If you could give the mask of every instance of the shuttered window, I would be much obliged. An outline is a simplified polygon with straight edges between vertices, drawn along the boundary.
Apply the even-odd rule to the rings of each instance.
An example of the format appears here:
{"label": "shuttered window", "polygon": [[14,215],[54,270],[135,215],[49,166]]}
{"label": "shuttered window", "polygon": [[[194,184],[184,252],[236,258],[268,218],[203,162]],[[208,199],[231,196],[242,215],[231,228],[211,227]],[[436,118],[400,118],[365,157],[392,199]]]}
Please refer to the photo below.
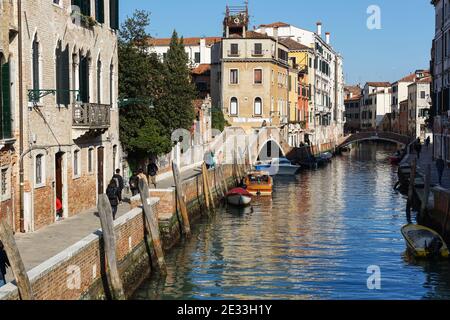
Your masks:
{"label": "shuttered window", "polygon": [[56,57],[56,87],[57,91],[56,96],[57,104],[62,105],[66,105],[66,106],[70,104],[70,83],[69,74],[70,70],[69,63],[69,50],[67,46],[63,51],[61,42],[59,42],[55,53]]}
{"label": "shuttered window", "polygon": [[115,30],[118,30],[119,28],[119,0],[110,0],[110,27]]}
{"label": "shuttered window", "polygon": [[32,49],[32,59],[33,67],[32,65],[33,77],[33,90],[39,90],[40,84],[40,73],[39,75],[40,67],[39,65],[40,61],[39,43],[36,35],[33,42]]}
{"label": "shuttered window", "polygon": [[258,98],[255,99],[254,104],[254,114],[255,116],[259,116],[262,115],[262,99],[258,97]]}
{"label": "shuttered window", "polygon": [[81,102],[88,103],[89,103],[89,65],[88,58],[86,57],[81,57],[80,61],[79,70],[79,84],[80,96]]}
{"label": "shuttered window", "polygon": [[263,73],[262,69],[255,69],[254,72],[254,83],[257,84],[262,84],[262,81]]}
{"label": "shuttered window", "polygon": [[10,68],[9,63],[1,64],[0,60],[0,139],[5,139],[12,138],[11,121],[11,114],[10,91]]}
{"label": "shuttered window", "polygon": [[104,0],[95,0],[95,15],[96,21],[100,23],[104,23],[105,22],[104,13]]}

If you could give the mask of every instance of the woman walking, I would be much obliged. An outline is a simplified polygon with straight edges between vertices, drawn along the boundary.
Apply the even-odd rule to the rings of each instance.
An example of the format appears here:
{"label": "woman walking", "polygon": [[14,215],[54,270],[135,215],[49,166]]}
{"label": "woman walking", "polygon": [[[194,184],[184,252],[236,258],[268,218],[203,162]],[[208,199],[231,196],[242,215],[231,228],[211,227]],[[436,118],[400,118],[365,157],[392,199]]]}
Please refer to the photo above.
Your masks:
{"label": "woman walking", "polygon": [[116,216],[118,208],[119,202],[119,197],[118,195],[119,189],[117,185],[115,180],[113,178],[109,184],[107,190],[106,189],[106,194],[109,200],[112,209],[113,219],[114,221],[116,218]]}

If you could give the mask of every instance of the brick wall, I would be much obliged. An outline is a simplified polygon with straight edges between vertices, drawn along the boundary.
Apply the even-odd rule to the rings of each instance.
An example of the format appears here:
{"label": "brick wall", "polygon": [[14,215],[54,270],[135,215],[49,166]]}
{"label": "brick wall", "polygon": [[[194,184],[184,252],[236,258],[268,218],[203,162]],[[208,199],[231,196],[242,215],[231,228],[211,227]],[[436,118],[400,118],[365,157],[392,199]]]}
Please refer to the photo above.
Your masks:
{"label": "brick wall", "polygon": [[97,193],[96,184],[96,176],[85,173],[80,177],[76,179],[72,179],[72,170],[68,170],[68,204],[69,216],[73,216],[96,206],[96,197]]}
{"label": "brick wall", "polygon": [[[106,274],[104,268],[105,263],[101,238],[101,232],[99,229],[96,233],[92,234],[39,266],[28,272],[34,295],[36,300],[63,300],[96,299],[106,298],[105,289],[102,280]],[[138,207],[115,221],[115,228],[118,264],[125,291],[128,296],[132,294],[136,288],[151,272],[151,260],[146,249],[147,244],[151,246],[151,242],[147,242],[144,232],[143,213]],[[19,298],[16,286],[10,283],[0,289],[0,300],[15,300]],[[157,199],[153,199],[153,209],[157,211]]]}
{"label": "brick wall", "polygon": [[39,230],[41,228],[54,223],[55,219],[54,207],[52,204],[54,197],[53,191],[51,187],[52,183],[50,179],[47,179],[46,186],[39,188],[34,189],[34,226],[35,230]]}

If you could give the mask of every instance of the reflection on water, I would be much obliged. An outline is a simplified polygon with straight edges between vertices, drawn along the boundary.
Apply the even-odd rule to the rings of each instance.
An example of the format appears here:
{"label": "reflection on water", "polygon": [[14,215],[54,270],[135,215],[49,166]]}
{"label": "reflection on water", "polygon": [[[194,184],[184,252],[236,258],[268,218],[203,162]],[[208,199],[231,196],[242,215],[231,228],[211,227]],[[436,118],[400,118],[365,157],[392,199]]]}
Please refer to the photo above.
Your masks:
{"label": "reflection on water", "polygon": [[[399,229],[406,223],[405,208],[405,199],[392,189],[397,180],[396,169],[389,165],[387,157],[395,150],[394,146],[378,144],[363,144],[357,149],[336,159],[328,167],[315,171],[306,171],[296,177],[276,179],[273,198],[262,198],[255,200],[252,208],[242,209],[226,208],[209,220],[205,219],[193,229],[193,238],[181,244],[167,256],[168,276],[164,279],[155,275],[136,292],[135,299],[450,299],[450,269],[448,261],[432,263],[414,260],[405,254],[405,245]],[[382,290],[372,291],[367,288],[367,268],[375,264],[381,268]]]}

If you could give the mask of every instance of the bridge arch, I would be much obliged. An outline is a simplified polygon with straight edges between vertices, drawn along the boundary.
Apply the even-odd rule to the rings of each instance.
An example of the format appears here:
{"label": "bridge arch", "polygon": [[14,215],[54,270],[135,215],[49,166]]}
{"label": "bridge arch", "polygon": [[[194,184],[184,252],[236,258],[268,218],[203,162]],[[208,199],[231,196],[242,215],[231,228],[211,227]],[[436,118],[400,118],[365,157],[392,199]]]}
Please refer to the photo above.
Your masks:
{"label": "bridge arch", "polygon": [[366,141],[384,141],[399,144],[405,146],[409,145],[414,139],[410,137],[391,132],[360,132],[362,133],[357,133],[350,136],[343,142],[339,145],[339,148],[343,148],[355,143]]}
{"label": "bridge arch", "polygon": [[[277,158],[281,156],[286,157],[286,154],[279,142],[276,139],[270,138],[264,142],[259,148],[255,156],[256,156],[256,160],[261,159],[262,154],[264,150],[267,150],[267,160],[273,158]],[[274,150],[277,153],[273,154]],[[268,153],[270,150],[270,156]],[[266,158],[262,159],[266,161]],[[276,148],[273,147],[275,144]]]}

